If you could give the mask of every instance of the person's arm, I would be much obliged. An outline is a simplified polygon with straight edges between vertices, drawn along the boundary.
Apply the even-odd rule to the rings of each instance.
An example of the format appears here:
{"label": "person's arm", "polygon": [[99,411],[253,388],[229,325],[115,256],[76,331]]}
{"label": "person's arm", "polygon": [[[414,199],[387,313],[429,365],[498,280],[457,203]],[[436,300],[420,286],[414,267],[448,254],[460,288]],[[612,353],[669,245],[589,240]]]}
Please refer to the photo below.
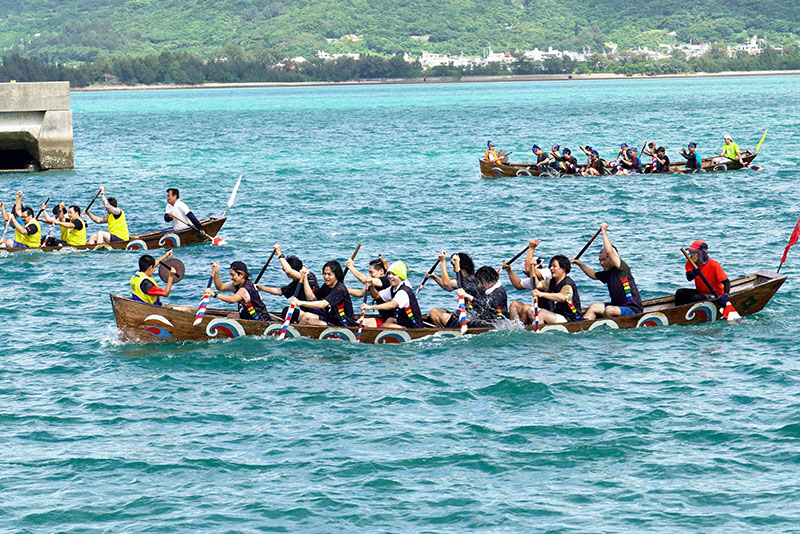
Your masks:
{"label": "person's arm", "polygon": [[609,259],[612,265],[616,268],[620,268],[621,261],[618,255],[614,249],[610,240],[607,233],[608,224],[604,222],[601,225],[601,230],[602,234],[604,251]]}
{"label": "person's arm", "polygon": [[301,275],[299,271],[293,269],[285,258],[285,256],[282,252],[281,245],[276,243],[274,246],[274,249],[278,255],[278,258],[282,269],[285,273],[290,279],[300,281]]}
{"label": "person's arm", "polygon": [[279,296],[283,294],[280,288],[272,287],[258,284],[256,287],[258,290],[266,292],[266,293]]}
{"label": "person's arm", "polygon": [[[94,222],[97,224],[102,224],[106,222],[107,222],[107,215],[102,218],[101,218],[93,214],[87,209],[86,209],[82,212],[86,215]],[[103,200],[105,201],[105,197]]]}
{"label": "person's arm", "polygon": [[122,210],[117,207],[112,206],[107,200],[104,191],[101,193],[101,197],[104,207],[108,214],[114,215],[115,217],[119,217],[122,212]]}
{"label": "person's arm", "polygon": [[369,278],[355,268],[354,261],[352,258],[348,258],[346,262],[346,266],[353,275],[364,285]]}
{"label": "person's arm", "polygon": [[506,262],[500,267],[507,272],[509,279],[511,283],[514,288],[520,290],[524,289],[522,285],[521,279],[514,273],[510,265]]}
{"label": "person's arm", "polygon": [[347,289],[350,296],[359,298],[363,298],[365,290],[363,289],[356,289],[348,287]]}
{"label": "person's arm", "polygon": [[205,231],[204,228],[200,222],[192,212],[190,210],[185,214],[191,223],[199,233],[205,235]]}
{"label": "person's arm", "polygon": [[205,291],[215,298],[224,302],[231,303],[247,302],[248,298],[244,295],[249,295],[246,290],[242,288],[231,295],[222,294],[217,291],[214,291],[209,288]]}
{"label": "person's arm", "polygon": [[390,300],[390,301],[378,304],[371,304],[373,305],[362,303],[362,309],[367,310],[389,310],[397,308],[400,304],[394,300]]}
{"label": "person's arm", "polygon": [[565,302],[571,298],[572,294],[572,290],[569,285],[565,285],[560,292],[556,293],[551,293],[545,292],[537,288],[533,293],[535,296],[557,302]]}
{"label": "person's arm", "polygon": [[23,195],[21,190],[17,192],[17,196],[14,205],[13,212],[11,212],[17,216],[17,217],[21,217],[22,213],[22,197]]}
{"label": "person's arm", "polygon": [[595,271],[589,267],[577,258],[573,258],[572,263],[575,265],[579,266],[582,270],[588,277],[592,279],[597,280],[597,276]]}
{"label": "person's arm", "polygon": [[223,290],[224,285],[219,275],[219,266],[218,262],[212,262],[211,271],[211,275],[213,279],[216,290],[219,291]]}
{"label": "person's arm", "polygon": [[167,297],[170,295],[176,272],[174,268],[170,268],[170,272],[168,278],[166,287],[162,289],[154,285],[145,293],[152,296],[159,296]]}
{"label": "person's arm", "polygon": [[300,275],[301,279],[298,283],[303,283],[303,289],[305,297],[309,300],[315,298],[315,294],[310,285],[307,274],[308,270],[305,266],[301,270]]}
{"label": "person's arm", "polygon": [[523,267],[523,272],[529,276],[533,275],[532,274],[531,268],[535,268],[535,249],[540,243],[540,239],[531,239],[529,243],[525,261]]}
{"label": "person's arm", "polygon": [[457,295],[464,297],[465,299],[470,301],[471,302],[473,301],[475,297],[468,293],[462,288],[457,288],[456,291]]}
{"label": "person's arm", "polygon": [[451,279],[447,270],[446,263],[446,252],[442,251],[439,255],[440,262],[442,275],[440,279],[434,276],[434,278],[440,286],[444,289],[448,291],[452,291],[457,288],[457,282]]}
{"label": "person's arm", "polygon": [[730,286],[731,288],[730,280],[727,278],[721,282],[723,286],[723,290],[726,295],[730,294]]}
{"label": "person's arm", "polygon": [[6,211],[4,202],[3,202],[1,203],[0,204],[0,209],[2,212],[2,217],[5,222],[9,221],[11,217],[10,216]]}

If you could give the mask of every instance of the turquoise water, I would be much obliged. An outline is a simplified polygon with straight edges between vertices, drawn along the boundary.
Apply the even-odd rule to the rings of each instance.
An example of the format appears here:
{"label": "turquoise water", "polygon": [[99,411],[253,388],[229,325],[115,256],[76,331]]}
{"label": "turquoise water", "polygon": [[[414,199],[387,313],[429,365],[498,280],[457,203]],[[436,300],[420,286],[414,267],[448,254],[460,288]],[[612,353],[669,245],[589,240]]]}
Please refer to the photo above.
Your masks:
{"label": "turquoise water", "polygon": [[[125,291],[139,255],[131,252],[0,255],[0,353],[0,530],[10,532],[800,532],[800,412],[796,273],[800,250],[792,250],[784,270],[791,277],[764,311],[739,323],[539,337],[515,328],[463,339],[380,346],[301,340],[250,339],[150,346],[118,343],[108,293]],[[344,259],[361,242],[360,267],[377,254],[407,261],[415,284],[440,250],[470,252],[477,265],[498,265],[538,236],[543,254],[575,254],[604,220],[646,298],[672,292],[684,283],[679,247],[703,238],[732,278],[777,266],[798,214],[800,77],[245,89],[73,94],[76,169],[70,172],[0,175],[0,196],[9,203],[19,187],[33,204],[48,196],[85,206],[101,184],[122,203],[133,233],[161,226],[166,187],[175,186],[198,216],[221,213],[239,173],[244,173],[241,190],[222,233],[229,246],[178,249],[188,273],[168,301],[193,305],[200,297],[212,261],[243,260],[256,272],[276,241],[318,270],[327,259]],[[755,147],[767,126],[770,130],[756,162],[764,168],[714,175],[482,180],[476,163],[488,139],[525,160],[532,144],[591,145],[610,158],[621,141],[640,146],[653,135],[673,153],[693,139],[708,156],[729,132],[742,147]],[[421,295],[422,308],[454,306],[454,297],[430,284]],[[605,298],[604,286],[574,272],[585,303]],[[264,279],[275,286],[285,279],[273,264]],[[272,296],[265,301],[275,311],[285,304]],[[597,245],[586,256],[594,265]],[[507,285],[512,298],[526,299]]]}

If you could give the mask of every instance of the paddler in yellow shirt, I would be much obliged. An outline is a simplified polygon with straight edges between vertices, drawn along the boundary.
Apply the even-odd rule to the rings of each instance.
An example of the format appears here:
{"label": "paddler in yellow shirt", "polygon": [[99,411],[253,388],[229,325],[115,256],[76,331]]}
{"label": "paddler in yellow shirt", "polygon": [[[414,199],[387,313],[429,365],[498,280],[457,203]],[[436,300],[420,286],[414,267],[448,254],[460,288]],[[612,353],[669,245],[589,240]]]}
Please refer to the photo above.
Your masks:
{"label": "paddler in yellow shirt", "polygon": [[[43,211],[43,219],[45,223],[60,225],[62,240],[67,245],[73,246],[86,245],[86,225],[81,216],[80,207],[73,205],[68,208],[66,221],[61,213],[57,220],[49,216],[46,211]],[[63,203],[58,208],[63,209]],[[41,209],[45,209],[44,203]]]}
{"label": "paddler in yellow shirt", "polygon": [[716,163],[724,163],[729,160],[738,161],[743,167],[745,163],[742,159],[740,150],[737,144],[733,142],[732,137],[728,134],[724,134],[724,144],[721,153],[717,154],[723,158]]}
{"label": "paddler in yellow shirt", "polygon": [[95,223],[99,224],[108,223],[108,231],[99,231],[91,236],[88,243],[89,245],[125,241],[130,239],[124,211],[118,208],[117,201],[114,197],[105,198],[104,187],[100,187],[100,192],[102,201],[107,214],[101,218],[90,213],[88,209],[83,212],[92,219]]}

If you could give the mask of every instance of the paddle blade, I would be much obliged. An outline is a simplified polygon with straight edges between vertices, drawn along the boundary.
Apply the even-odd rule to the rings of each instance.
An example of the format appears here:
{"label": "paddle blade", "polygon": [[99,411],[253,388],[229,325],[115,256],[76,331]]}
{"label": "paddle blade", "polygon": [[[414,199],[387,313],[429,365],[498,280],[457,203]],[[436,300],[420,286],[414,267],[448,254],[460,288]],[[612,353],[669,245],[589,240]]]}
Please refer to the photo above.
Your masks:
{"label": "paddle blade", "polygon": [[218,236],[213,238],[211,242],[213,246],[219,246],[226,245],[227,243],[224,239]]}
{"label": "paddle blade", "polygon": [[196,314],[196,317],[193,323],[193,326],[197,326],[202,322],[206,309],[208,302],[210,297],[208,295],[204,295],[202,298]]}
{"label": "paddle blade", "polygon": [[227,204],[227,208],[231,208],[235,200],[242,178],[243,174],[240,174],[240,176],[237,181]]}
{"label": "paddle blade", "polygon": [[459,295],[458,300],[458,305],[459,321],[461,334],[465,334],[468,330],[468,327],[466,315],[465,298]]}
{"label": "paddle blade", "polygon": [[733,321],[739,320],[742,318],[739,313],[738,313],[730,302],[728,302],[722,311],[722,314],[728,322]]}

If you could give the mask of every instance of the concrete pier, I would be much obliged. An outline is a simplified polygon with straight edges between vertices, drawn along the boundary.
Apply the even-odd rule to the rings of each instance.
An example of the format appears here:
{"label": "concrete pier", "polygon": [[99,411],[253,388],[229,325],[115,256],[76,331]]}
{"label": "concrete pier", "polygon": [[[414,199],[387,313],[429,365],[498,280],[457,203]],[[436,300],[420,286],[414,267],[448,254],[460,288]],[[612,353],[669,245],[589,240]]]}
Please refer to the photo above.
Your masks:
{"label": "concrete pier", "polygon": [[28,171],[73,168],[73,141],[72,112],[70,108],[70,91],[69,82],[46,82],[12,83],[0,83],[0,171]]}

